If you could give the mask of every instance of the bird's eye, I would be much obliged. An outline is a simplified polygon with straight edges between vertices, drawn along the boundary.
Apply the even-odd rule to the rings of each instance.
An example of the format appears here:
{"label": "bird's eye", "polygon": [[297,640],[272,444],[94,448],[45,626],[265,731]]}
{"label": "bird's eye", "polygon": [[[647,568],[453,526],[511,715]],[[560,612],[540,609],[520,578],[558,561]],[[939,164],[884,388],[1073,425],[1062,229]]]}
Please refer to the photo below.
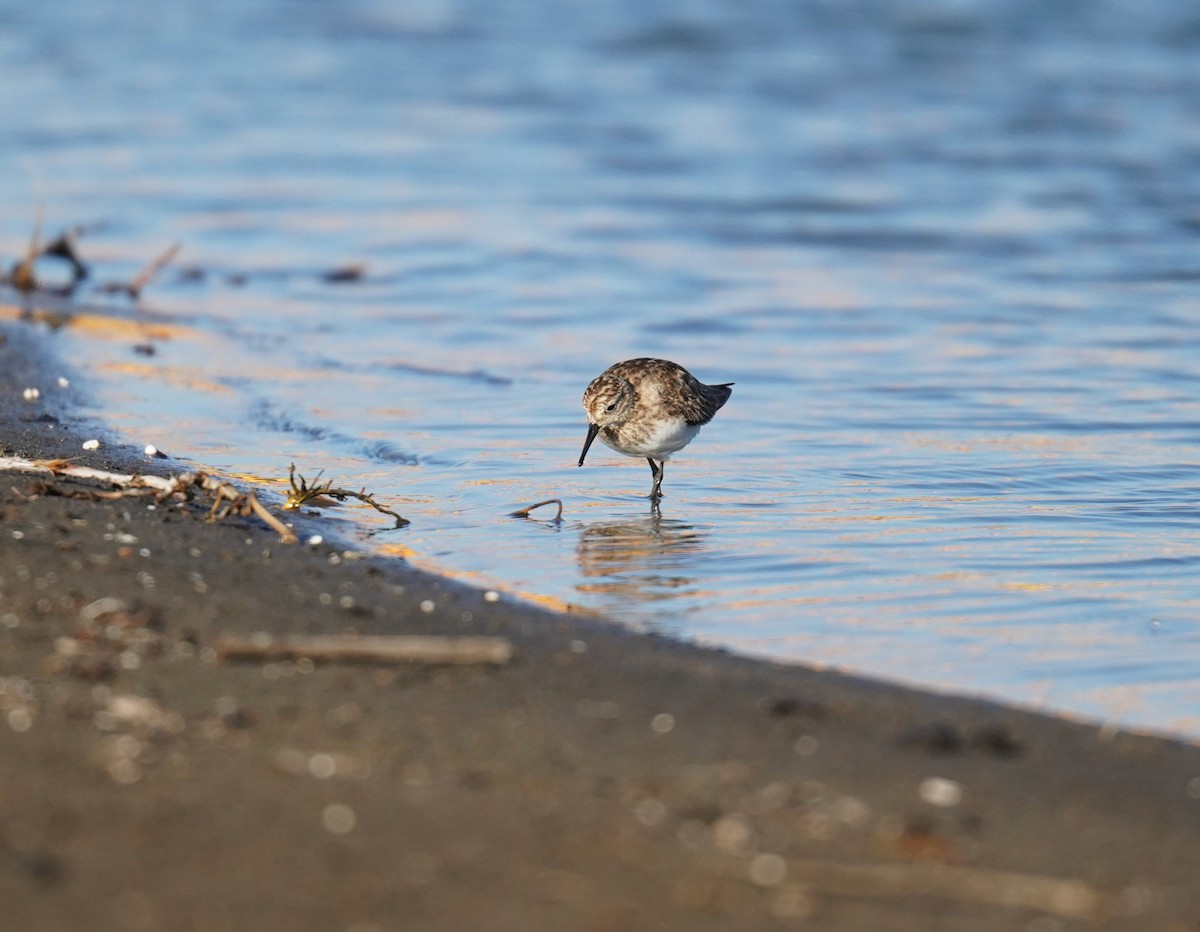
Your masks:
{"label": "bird's eye", "polygon": [[617,402],[614,402],[608,405],[605,410],[608,412],[614,411],[617,406]]}

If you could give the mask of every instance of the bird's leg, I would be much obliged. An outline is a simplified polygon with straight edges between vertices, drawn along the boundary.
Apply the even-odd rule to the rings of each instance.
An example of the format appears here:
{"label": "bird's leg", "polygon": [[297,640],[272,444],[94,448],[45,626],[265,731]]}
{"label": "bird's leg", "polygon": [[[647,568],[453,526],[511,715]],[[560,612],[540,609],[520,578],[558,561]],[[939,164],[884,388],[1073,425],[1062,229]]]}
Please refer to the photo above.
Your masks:
{"label": "bird's leg", "polygon": [[652,472],[653,480],[652,490],[649,496],[652,502],[658,503],[662,496],[661,487],[665,466],[665,461],[656,463],[652,458],[647,458],[649,464]]}

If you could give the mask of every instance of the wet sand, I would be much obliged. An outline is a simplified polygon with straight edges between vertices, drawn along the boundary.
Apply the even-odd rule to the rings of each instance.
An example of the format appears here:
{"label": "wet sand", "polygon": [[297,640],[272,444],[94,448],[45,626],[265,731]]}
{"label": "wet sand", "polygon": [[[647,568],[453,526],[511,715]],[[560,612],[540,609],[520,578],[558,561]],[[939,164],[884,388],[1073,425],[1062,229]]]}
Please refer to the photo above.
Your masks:
{"label": "wet sand", "polygon": [[[10,473],[0,476],[0,896],[6,929],[597,930],[819,929],[824,930],[1200,930],[1200,747],[816,670],[749,660],[515,603],[327,544],[287,546],[255,519],[205,522],[202,507],[131,499],[89,500],[96,484]],[[72,408],[82,388],[58,389],[50,337],[32,324],[0,328],[0,455],[73,458],[100,468],[180,473],[184,467],[108,443],[86,455],[79,444],[97,431]],[[256,633],[503,635],[515,646],[513,660],[501,666],[436,667],[216,659],[218,637]],[[29,385],[43,392],[35,403],[21,397]],[[320,519],[310,519],[301,536],[321,531]]]}

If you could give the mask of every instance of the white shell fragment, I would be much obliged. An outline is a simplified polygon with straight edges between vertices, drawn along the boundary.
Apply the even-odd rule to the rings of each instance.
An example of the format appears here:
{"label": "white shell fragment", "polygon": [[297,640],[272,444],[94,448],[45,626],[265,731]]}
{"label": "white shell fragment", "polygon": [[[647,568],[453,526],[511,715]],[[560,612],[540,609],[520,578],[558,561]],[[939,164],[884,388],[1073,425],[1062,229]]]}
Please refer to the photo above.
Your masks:
{"label": "white shell fragment", "polygon": [[100,441],[96,439],[91,439],[86,441],[82,445],[83,450],[92,451],[99,449],[100,445]]}

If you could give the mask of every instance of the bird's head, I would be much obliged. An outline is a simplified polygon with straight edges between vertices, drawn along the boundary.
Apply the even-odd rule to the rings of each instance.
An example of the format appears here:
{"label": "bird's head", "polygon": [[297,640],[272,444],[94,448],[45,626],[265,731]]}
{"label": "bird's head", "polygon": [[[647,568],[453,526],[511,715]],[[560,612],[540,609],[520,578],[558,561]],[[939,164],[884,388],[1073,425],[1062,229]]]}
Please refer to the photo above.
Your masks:
{"label": "bird's head", "polygon": [[606,373],[593,380],[585,390],[582,401],[589,424],[587,436],[579,461],[581,467],[588,451],[597,434],[601,429],[618,427],[632,416],[637,405],[637,393],[626,379]]}

